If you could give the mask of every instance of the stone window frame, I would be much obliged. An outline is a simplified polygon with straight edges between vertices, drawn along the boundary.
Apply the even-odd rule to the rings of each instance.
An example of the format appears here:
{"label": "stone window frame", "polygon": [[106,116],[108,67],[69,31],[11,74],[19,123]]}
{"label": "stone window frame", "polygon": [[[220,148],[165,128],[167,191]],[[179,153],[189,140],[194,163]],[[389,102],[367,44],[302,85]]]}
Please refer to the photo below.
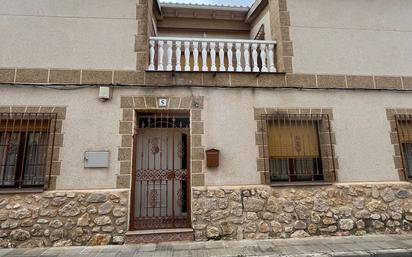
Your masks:
{"label": "stone window frame", "polygon": [[395,116],[398,115],[412,115],[412,108],[402,109],[386,108],[386,113],[387,119],[390,125],[390,132],[389,130],[390,141],[393,146],[394,152],[393,158],[394,160],[395,169],[397,172],[400,180],[403,181],[409,181],[408,177],[407,177],[405,168],[404,167],[404,162],[403,157],[401,151],[402,151],[399,140]]}
{"label": "stone window frame", "polygon": [[[56,121],[56,129],[54,143],[53,156],[50,176],[45,174],[45,181],[44,185],[43,190],[55,190],[57,185],[57,177],[60,175],[61,169],[60,148],[63,147],[63,141],[64,137],[63,130],[63,122],[66,118],[66,106],[52,106],[46,105],[42,106],[38,105],[34,106],[30,105],[24,106],[6,105],[8,106],[2,105],[4,106],[0,106],[0,112],[3,113],[53,113],[57,114]],[[19,192],[17,188],[15,192]]]}
{"label": "stone window frame", "polygon": [[[126,188],[131,189],[132,168],[133,156],[133,134],[136,124],[136,112],[143,111],[157,110],[180,111],[185,110],[190,113],[190,128],[191,146],[190,159],[191,187],[205,186],[204,162],[204,158],[205,147],[203,146],[204,124],[202,117],[202,112],[204,104],[204,96],[153,96],[154,95],[145,96],[141,95],[133,96],[125,95],[127,96],[121,96],[120,105],[122,112],[122,117],[119,123],[119,134],[121,138],[121,143],[118,149],[118,160],[120,164],[120,170],[116,180],[116,188]],[[167,99],[167,107],[158,107],[158,98]]]}
{"label": "stone window frame", "polygon": [[267,150],[267,146],[265,138],[266,134],[262,129],[263,122],[262,118],[262,114],[327,114],[329,118],[330,130],[330,139],[327,139],[326,143],[320,145],[327,145],[331,152],[326,157],[323,155],[322,159],[325,158],[331,160],[326,163],[333,167],[334,172],[325,177],[324,181],[316,182],[293,182],[277,183],[281,185],[318,184],[325,183],[329,184],[337,181],[337,176],[339,167],[338,160],[335,149],[336,141],[335,134],[332,123],[333,119],[333,113],[332,108],[277,108],[255,107],[254,110],[254,117],[256,124],[255,141],[258,153],[257,158],[257,172],[259,172],[261,184],[272,185],[270,178],[270,173],[267,167],[266,163],[269,163]]}

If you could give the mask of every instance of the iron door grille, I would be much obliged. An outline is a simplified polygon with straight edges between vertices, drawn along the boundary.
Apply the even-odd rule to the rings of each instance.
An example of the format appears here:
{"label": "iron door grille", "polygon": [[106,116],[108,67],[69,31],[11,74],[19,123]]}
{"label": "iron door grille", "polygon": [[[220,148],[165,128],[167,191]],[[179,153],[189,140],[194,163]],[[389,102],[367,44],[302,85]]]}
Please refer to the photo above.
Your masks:
{"label": "iron door grille", "polygon": [[148,229],[175,228],[190,227],[190,201],[189,140],[190,120],[188,115],[160,113],[156,114],[139,114],[135,136],[135,156],[133,206],[133,217],[132,229]]}

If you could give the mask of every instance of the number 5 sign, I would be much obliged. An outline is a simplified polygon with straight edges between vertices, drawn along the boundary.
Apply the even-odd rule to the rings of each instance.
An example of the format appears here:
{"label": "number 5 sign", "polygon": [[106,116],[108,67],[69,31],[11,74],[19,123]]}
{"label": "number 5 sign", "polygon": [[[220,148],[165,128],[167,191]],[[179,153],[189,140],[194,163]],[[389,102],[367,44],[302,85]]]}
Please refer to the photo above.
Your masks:
{"label": "number 5 sign", "polygon": [[163,98],[159,98],[158,101],[158,106],[161,107],[167,107],[167,99]]}

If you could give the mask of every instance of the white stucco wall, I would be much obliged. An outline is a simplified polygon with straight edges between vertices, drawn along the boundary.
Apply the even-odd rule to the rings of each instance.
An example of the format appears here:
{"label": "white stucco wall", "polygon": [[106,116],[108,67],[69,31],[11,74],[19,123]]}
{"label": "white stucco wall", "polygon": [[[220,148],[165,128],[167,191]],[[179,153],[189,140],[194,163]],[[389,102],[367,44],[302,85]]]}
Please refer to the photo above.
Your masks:
{"label": "white stucco wall", "polygon": [[[2,105],[35,105],[66,106],[66,118],[63,122],[63,126],[62,131],[64,135],[63,147],[60,147],[61,173],[58,177],[57,184],[57,189],[77,189],[100,188],[114,188],[116,183],[116,176],[119,172],[119,165],[117,161],[117,147],[120,146],[120,138],[118,137],[119,125],[121,114],[119,98],[116,98],[108,102],[100,102],[97,98],[98,89],[94,88],[69,91],[65,91],[35,88],[0,88],[0,101]],[[110,167],[102,169],[85,169],[83,159],[85,150],[110,150]]]}
{"label": "white stucco wall", "polygon": [[314,0],[310,1],[304,0],[288,0],[287,4],[291,19],[290,31],[294,49],[293,66],[295,73],[325,73],[402,75],[411,75],[410,68],[412,64],[412,1],[408,0]]}
{"label": "white stucco wall", "polygon": [[136,10],[136,0],[4,0],[0,0],[0,67],[14,67],[92,69],[136,69],[136,55],[134,51],[134,37],[137,31]]}
{"label": "white stucco wall", "polygon": [[[60,158],[62,162],[61,173],[57,180],[59,189],[114,188],[116,183],[116,176],[119,172],[119,164],[117,160],[117,151],[121,140],[118,134],[121,117],[120,95],[144,95],[177,96],[204,95],[205,104],[202,116],[205,127],[203,142],[204,147],[221,149],[221,165],[216,169],[206,169],[206,185],[223,185],[260,184],[260,179],[256,167],[257,148],[255,144],[256,123],[253,111],[253,107],[310,108],[332,108],[334,117],[332,125],[336,135],[336,153],[339,161],[338,182],[386,181],[399,181],[393,160],[394,151],[389,138],[389,123],[386,117],[385,108],[411,108],[412,93],[380,92],[307,91],[261,89],[257,90],[243,89],[115,89],[112,100],[103,103],[97,100],[97,88],[66,91],[50,90],[52,89],[4,87],[0,89],[0,105],[60,105],[67,106],[67,115],[63,123],[64,145],[61,149]],[[85,150],[109,150],[111,163],[109,169],[84,169],[83,156]]]}
{"label": "white stucco wall", "polygon": [[207,107],[205,117],[205,137],[206,147],[220,149],[222,158],[221,165],[217,170],[209,169],[206,177],[207,185],[259,183],[259,178],[256,173],[251,172],[256,170],[257,147],[253,147],[255,140],[256,122],[253,117],[253,107],[306,108],[332,108],[334,118],[332,125],[336,135],[336,152],[340,167],[337,175],[339,182],[384,181],[394,181],[399,180],[393,161],[394,150],[390,142],[389,134],[390,128],[386,116],[385,108],[410,108],[411,94],[404,93],[362,92],[313,91],[275,90],[244,90],[240,91],[222,89],[210,91],[206,98]]}

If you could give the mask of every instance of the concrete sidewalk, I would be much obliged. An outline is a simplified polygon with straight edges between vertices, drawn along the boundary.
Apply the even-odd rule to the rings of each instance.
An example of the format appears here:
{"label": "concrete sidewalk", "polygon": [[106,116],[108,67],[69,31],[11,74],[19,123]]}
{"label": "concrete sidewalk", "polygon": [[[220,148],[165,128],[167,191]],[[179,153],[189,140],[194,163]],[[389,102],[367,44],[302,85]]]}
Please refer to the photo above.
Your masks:
{"label": "concrete sidewalk", "polygon": [[370,235],[372,236],[352,237],[332,237],[324,238],[320,237],[305,239],[284,239],[252,241],[251,240],[235,241],[182,242],[163,243],[140,245],[106,246],[92,247],[78,247],[78,246],[55,248],[16,249],[0,249],[0,256],[18,257],[16,256],[68,257],[167,257],[171,256],[186,257],[216,257],[273,256],[316,256],[320,257],[333,256],[394,256],[392,257],[412,256],[412,235]]}

